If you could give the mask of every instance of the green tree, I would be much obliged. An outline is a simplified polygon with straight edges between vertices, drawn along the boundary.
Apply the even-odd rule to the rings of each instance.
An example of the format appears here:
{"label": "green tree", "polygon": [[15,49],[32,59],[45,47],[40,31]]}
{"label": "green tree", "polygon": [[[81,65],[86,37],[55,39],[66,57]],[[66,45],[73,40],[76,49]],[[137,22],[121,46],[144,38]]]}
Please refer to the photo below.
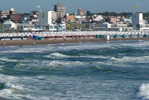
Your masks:
{"label": "green tree", "polygon": [[88,12],[87,10],[86,15],[89,16],[93,15],[89,10]]}

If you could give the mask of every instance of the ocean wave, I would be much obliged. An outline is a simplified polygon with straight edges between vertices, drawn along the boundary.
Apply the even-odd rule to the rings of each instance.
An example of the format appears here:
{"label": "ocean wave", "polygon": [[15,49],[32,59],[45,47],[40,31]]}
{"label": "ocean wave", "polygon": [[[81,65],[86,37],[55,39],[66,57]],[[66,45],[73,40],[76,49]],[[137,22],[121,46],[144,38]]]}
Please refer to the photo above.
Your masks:
{"label": "ocean wave", "polygon": [[39,45],[35,47],[31,46],[16,47],[14,46],[15,47],[10,47],[4,50],[3,49],[1,53],[34,53],[38,52],[53,51],[60,51],[58,50],[63,51],[78,50],[95,49],[99,49],[106,48],[117,49],[125,46],[125,47],[129,46],[128,47],[132,46],[130,47],[147,47],[148,45],[148,41],[142,41],[144,42],[140,41],[142,42],[137,42],[137,45],[136,42],[122,42],[124,43],[118,42],[102,43],[103,42],[98,43],[100,42],[87,43],[77,44],[79,43],[69,44],[61,44],[45,45]]}
{"label": "ocean wave", "polygon": [[8,88],[20,90],[24,90],[25,89],[21,86],[14,84],[13,84],[9,82],[6,83],[6,88]]}
{"label": "ocean wave", "polygon": [[6,82],[3,86],[3,88],[0,93],[0,97],[8,98],[9,99],[13,99],[11,98],[16,99],[20,99],[21,96],[24,96],[20,94],[22,90],[23,91],[26,89],[21,86],[15,84],[9,83],[11,82]]}
{"label": "ocean wave", "polygon": [[0,61],[11,62],[15,62],[19,61],[15,59],[11,59],[4,57],[6,58],[0,58]]}
{"label": "ocean wave", "polygon": [[[100,65],[105,66],[105,65],[109,66],[122,67],[141,67],[141,68],[145,67],[146,69],[146,65],[143,66],[142,64],[148,64],[149,62],[149,56],[144,56],[136,57],[130,56],[116,57],[112,56],[114,57],[110,56],[105,56],[105,60],[103,61],[96,61],[92,64],[95,65]],[[134,64],[141,64],[141,66],[134,66]]]}
{"label": "ocean wave", "polygon": [[[121,46],[130,46],[130,47],[146,47],[146,46],[149,46],[149,41],[135,41],[136,42],[122,43]],[[137,42],[137,43],[136,43]]]}
{"label": "ocean wave", "polygon": [[0,84],[0,90],[4,89],[5,88],[5,84],[6,83],[2,82]]}
{"label": "ocean wave", "polygon": [[104,59],[108,59],[112,57],[110,56],[104,56],[100,55],[94,56],[96,55],[92,56],[94,55],[89,55],[87,56],[82,56],[80,57],[89,58],[97,58]]}
{"label": "ocean wave", "polygon": [[81,56],[75,55],[77,56],[73,55],[68,55],[56,52],[54,53],[52,53],[48,55],[43,56],[43,57],[50,58],[97,58],[106,59],[111,57],[109,56],[95,55],[87,55],[89,54],[85,55],[79,55]]}
{"label": "ocean wave", "polygon": [[141,63],[149,63],[149,56],[144,56],[136,57],[130,56],[132,57],[126,56],[125,56],[121,58],[111,57],[110,61],[123,62],[123,63],[127,62],[128,64],[128,62]]}
{"label": "ocean wave", "polygon": [[96,42],[94,43],[84,43],[80,44],[76,43],[72,44],[65,44],[67,45],[61,44],[45,45],[39,45],[35,47],[31,46],[18,47],[14,47],[8,48],[0,53],[34,53],[38,52],[53,51],[63,51],[78,50],[93,49],[107,48],[112,46],[112,45],[107,43],[103,45],[104,44]]}
{"label": "ocean wave", "polygon": [[138,96],[143,99],[145,100],[149,100],[149,84],[142,84],[139,89]]}
{"label": "ocean wave", "polygon": [[52,63],[51,61],[49,65],[51,66],[55,66],[55,67],[59,66],[63,67],[61,66],[68,67],[80,66],[84,66],[86,63],[78,61],[52,61]]}
{"label": "ocean wave", "polygon": [[34,61],[30,61],[30,63],[23,64],[19,63],[14,66],[13,69],[15,71],[17,72],[15,73],[22,74],[19,72],[26,72],[26,71],[31,73],[35,73],[36,72],[38,74],[43,72],[44,71],[59,70],[61,70],[67,68],[76,68],[85,67],[91,65],[87,62],[75,61],[69,61],[53,60],[52,61],[46,60],[41,60],[43,61],[36,60],[32,60]]}
{"label": "ocean wave", "polygon": [[26,94],[27,91],[30,91],[30,89],[26,86],[23,84],[21,83],[26,80],[27,82],[28,80],[28,78],[24,77],[23,79],[18,77],[5,75],[0,74],[0,83],[1,81],[0,86],[0,97],[5,98],[9,100],[13,99],[14,100],[23,100],[21,99],[26,98],[31,100],[35,100],[35,98],[29,94]]}
{"label": "ocean wave", "polygon": [[35,48],[21,48],[23,49],[12,50],[8,50],[1,52],[4,53],[35,53],[42,52],[42,50]]}
{"label": "ocean wave", "polygon": [[70,57],[70,56],[62,54],[63,53],[59,53],[55,52],[56,53],[51,53],[50,55],[46,55],[43,57],[52,58],[58,58],[62,57],[62,58],[66,57]]}
{"label": "ocean wave", "polygon": [[[139,67],[144,68],[142,67],[147,68],[149,67],[146,67],[146,64],[149,64],[149,56],[144,56],[136,57],[130,56],[116,57],[112,56],[114,57],[111,57],[107,58],[107,61],[104,61],[100,62],[102,61],[96,62],[98,64],[112,66],[110,65],[117,67]],[[134,64],[137,65],[135,64],[140,64],[138,66],[134,66]]]}

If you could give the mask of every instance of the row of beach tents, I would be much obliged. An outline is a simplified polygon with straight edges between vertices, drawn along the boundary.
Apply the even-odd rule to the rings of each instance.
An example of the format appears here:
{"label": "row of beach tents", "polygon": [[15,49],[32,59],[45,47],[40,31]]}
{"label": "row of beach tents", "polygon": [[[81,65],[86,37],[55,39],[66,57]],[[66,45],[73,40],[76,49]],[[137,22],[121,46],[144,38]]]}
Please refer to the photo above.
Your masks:
{"label": "row of beach tents", "polygon": [[30,33],[26,32],[22,33],[1,33],[0,36],[0,40],[5,39],[12,39],[10,40],[17,39],[29,39],[27,38],[33,39],[37,39],[39,40],[51,38],[60,38],[64,39],[69,38],[87,38],[85,37],[90,38],[104,38],[108,36],[108,38],[115,38],[122,37],[120,38],[130,37],[128,38],[139,37],[137,38],[142,37],[149,37],[149,31],[137,31],[125,32],[109,31],[89,31],[85,32],[34,32]]}

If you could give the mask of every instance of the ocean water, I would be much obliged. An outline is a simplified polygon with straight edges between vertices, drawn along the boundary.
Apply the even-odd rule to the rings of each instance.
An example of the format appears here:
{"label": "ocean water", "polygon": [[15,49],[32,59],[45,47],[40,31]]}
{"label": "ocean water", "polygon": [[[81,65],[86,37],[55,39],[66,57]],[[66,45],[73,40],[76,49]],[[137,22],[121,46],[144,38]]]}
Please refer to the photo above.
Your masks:
{"label": "ocean water", "polygon": [[6,47],[0,47],[0,97],[9,100],[149,100],[149,41],[116,41],[112,42],[104,42],[82,43],[61,44],[49,45],[38,45],[34,47],[32,46],[14,47],[16,46]]}

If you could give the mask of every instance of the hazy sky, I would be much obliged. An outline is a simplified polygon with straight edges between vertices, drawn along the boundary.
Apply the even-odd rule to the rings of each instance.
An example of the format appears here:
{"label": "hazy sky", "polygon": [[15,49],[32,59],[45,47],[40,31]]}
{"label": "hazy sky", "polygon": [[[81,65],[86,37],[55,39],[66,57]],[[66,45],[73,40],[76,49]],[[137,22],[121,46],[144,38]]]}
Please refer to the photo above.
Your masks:
{"label": "hazy sky", "polygon": [[[33,10],[37,10],[36,6],[41,6],[41,10],[53,10],[53,5],[59,2],[66,6],[67,12],[76,12],[77,8],[82,8],[86,10],[90,10],[92,12],[100,12],[109,11],[124,12],[141,11],[145,12],[149,11],[149,0],[1,0],[0,6],[0,10],[9,10],[10,8],[14,8],[19,12],[29,12]],[[138,9],[136,9],[137,4],[140,8]]]}

